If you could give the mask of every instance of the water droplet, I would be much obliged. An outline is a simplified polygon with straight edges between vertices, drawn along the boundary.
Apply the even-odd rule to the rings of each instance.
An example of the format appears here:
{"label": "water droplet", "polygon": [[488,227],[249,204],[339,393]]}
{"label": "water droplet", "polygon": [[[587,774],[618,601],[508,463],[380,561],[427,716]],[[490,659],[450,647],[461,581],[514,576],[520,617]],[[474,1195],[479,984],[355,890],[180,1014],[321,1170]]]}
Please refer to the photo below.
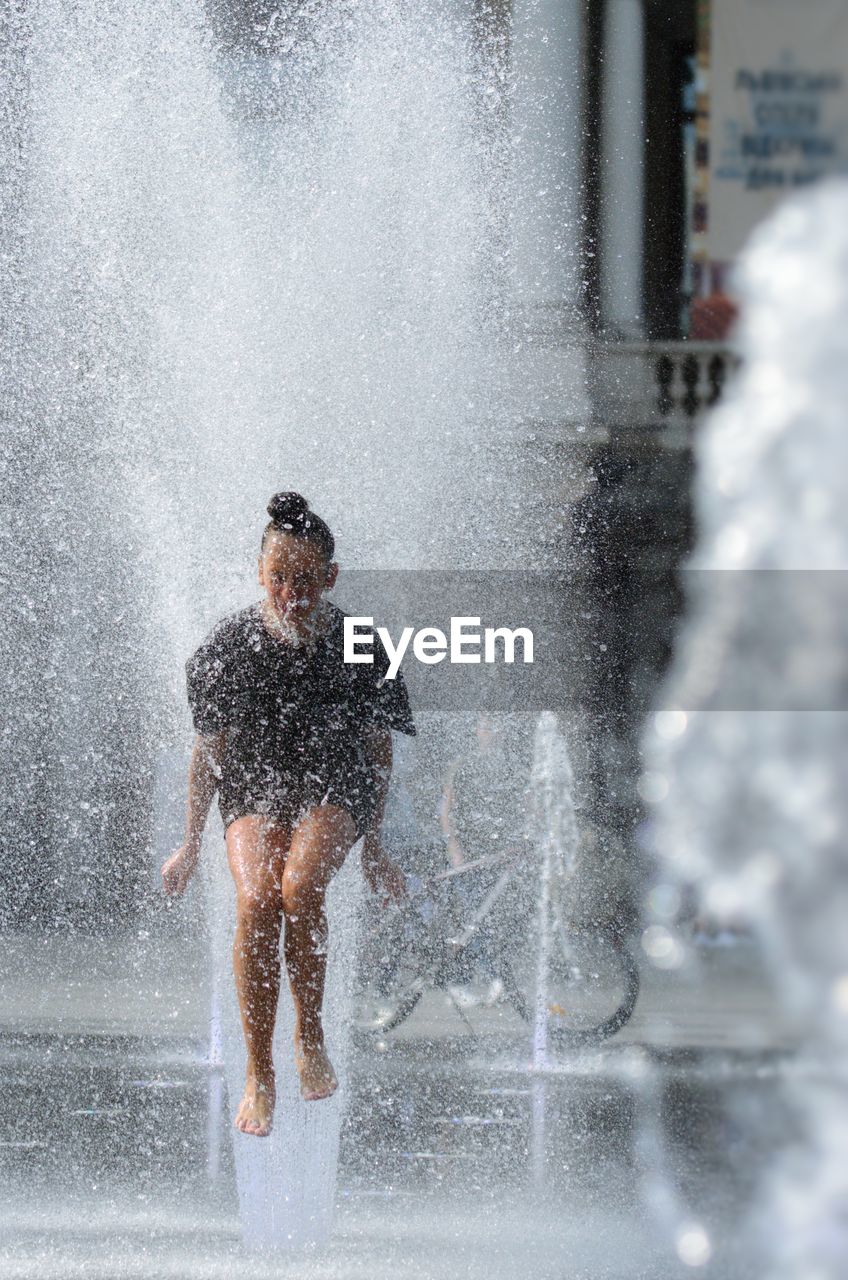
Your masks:
{"label": "water droplet", "polygon": [[648,894],[648,908],[653,915],[662,919],[670,920],[675,917],[680,907],[681,897],[679,889],[671,884],[661,884],[654,887]]}
{"label": "water droplet", "polygon": [[642,775],[637,785],[640,796],[648,804],[658,803],[665,799],[669,791],[669,783],[665,775],[661,773],[648,771]]}
{"label": "water droplet", "polygon": [[689,721],[685,711],[669,709],[657,712],[654,717],[654,725],[657,735],[661,738],[669,741],[677,739],[685,733]]}
{"label": "water droplet", "polygon": [[692,1267],[700,1267],[705,1265],[710,1259],[712,1252],[709,1237],[704,1229],[698,1224],[688,1224],[678,1232],[676,1240],[676,1247],[679,1258],[686,1265]]}
{"label": "water droplet", "polygon": [[642,947],[645,953],[656,967],[662,969],[671,969],[680,967],[683,961],[685,953],[682,943],[669,929],[661,925],[652,925],[645,929],[642,936]]}
{"label": "water droplet", "polygon": [[843,1016],[848,1016],[848,974],[843,974],[832,983],[830,996],[832,1004],[838,1013]]}

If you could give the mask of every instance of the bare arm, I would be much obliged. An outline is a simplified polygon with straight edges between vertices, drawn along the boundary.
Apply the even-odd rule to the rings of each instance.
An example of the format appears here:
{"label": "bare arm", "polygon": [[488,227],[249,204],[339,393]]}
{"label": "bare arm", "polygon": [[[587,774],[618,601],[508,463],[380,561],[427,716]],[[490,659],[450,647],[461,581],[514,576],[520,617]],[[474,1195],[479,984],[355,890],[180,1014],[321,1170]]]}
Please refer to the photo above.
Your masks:
{"label": "bare arm", "polygon": [[225,733],[212,736],[196,736],[194,744],[188,773],[188,807],[185,846],[199,851],[203,833],[211,804],[218,787],[225,743]]}
{"label": "bare arm", "polygon": [[458,837],[453,820],[453,811],[455,800],[455,795],[453,779],[453,769],[451,769],[444,787],[439,810],[439,817],[441,829],[445,837],[448,856],[452,866],[457,867],[462,866],[466,860],[465,855]]}
{"label": "bare arm", "polygon": [[166,893],[178,894],[184,891],[198,864],[203,832],[214,795],[218,786],[225,743],[225,733],[212,736],[196,736],[193,747],[188,776],[188,800],[185,842],[167,861],[161,870]]}

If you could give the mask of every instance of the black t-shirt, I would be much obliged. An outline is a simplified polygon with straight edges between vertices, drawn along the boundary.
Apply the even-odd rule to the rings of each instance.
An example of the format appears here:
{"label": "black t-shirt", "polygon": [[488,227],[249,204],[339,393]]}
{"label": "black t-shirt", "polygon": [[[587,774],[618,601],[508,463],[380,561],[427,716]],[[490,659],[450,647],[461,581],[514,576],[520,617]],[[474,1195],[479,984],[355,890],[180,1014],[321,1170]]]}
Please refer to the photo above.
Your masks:
{"label": "black t-shirt", "polygon": [[393,680],[383,679],[390,663],[384,647],[375,634],[372,664],[343,662],[343,610],[324,599],[325,629],[308,645],[295,647],[275,637],[266,627],[258,602],[229,616],[217,624],[189,660],[186,669],[189,702],[196,731],[202,735],[227,734],[219,791],[222,814],[246,813],[307,778],[316,794],[331,784],[359,794],[369,769],[364,753],[363,731],[372,725],[414,735],[416,731],[402,674]]}

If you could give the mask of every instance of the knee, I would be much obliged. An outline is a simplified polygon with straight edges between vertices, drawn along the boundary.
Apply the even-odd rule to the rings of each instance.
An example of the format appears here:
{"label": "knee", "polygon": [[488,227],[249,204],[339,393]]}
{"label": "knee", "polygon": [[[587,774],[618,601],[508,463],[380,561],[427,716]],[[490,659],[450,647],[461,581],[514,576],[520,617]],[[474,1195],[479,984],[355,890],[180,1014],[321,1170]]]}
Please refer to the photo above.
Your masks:
{"label": "knee", "polygon": [[273,935],[274,931],[278,933],[282,914],[282,905],[279,892],[276,886],[270,887],[241,888],[237,894],[236,908],[237,922],[240,927],[258,935]]}
{"label": "knee", "polygon": [[287,917],[302,917],[311,918],[320,913],[323,907],[323,886],[314,882],[313,878],[303,871],[287,868],[282,877],[282,906]]}

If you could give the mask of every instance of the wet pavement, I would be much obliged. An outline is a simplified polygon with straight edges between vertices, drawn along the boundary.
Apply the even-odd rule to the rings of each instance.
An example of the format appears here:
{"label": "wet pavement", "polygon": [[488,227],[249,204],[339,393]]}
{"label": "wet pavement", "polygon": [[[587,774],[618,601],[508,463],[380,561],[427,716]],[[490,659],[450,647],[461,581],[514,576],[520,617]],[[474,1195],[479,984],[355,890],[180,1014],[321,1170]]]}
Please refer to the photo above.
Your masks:
{"label": "wet pavement", "polygon": [[[24,990],[8,950],[0,1045],[0,1210],[0,1272],[5,1280],[126,1277],[311,1276],[516,1277],[658,1278],[696,1273],[740,1279],[759,1272],[748,1228],[761,1175],[793,1129],[782,1081],[792,1057],[790,1031],[775,1023],[772,1043],[758,1042],[750,1029],[768,1021],[770,1006],[751,954],[744,950],[708,957],[712,986],[648,974],[641,1008],[626,1032],[595,1051],[556,1057],[544,1071],[532,1071],[527,1037],[503,1010],[473,1010],[462,1020],[437,992],[394,1037],[357,1039],[340,1160],[337,1225],[331,1245],[290,1256],[251,1256],[241,1242],[222,1075],[208,1063],[203,1035],[204,990],[185,984],[185,973],[203,954],[184,950],[178,983],[163,943],[154,957],[164,985],[148,990],[150,1008],[162,1010],[144,1034],[128,1034],[129,1013],[103,1004],[84,1015],[99,976],[110,969],[101,950],[96,971],[80,966],[77,987],[65,952],[65,989],[38,990],[27,973],[30,1001],[15,1005]],[[65,1031],[47,1029],[59,1006],[67,1013]]]}
{"label": "wet pavement", "polygon": [[[114,938],[20,935],[0,938],[0,1037],[18,1034],[123,1036],[157,1042],[194,1041],[201,1051],[208,1037],[211,993],[209,949],[205,937],[191,929],[164,932],[154,926]],[[658,969],[642,959],[640,996],[633,1016],[615,1041],[646,1044],[658,1049],[784,1050],[796,1045],[802,1032],[752,942],[742,942],[735,946],[697,948],[694,964],[682,969]],[[492,1039],[496,1047],[508,1039],[519,1053],[527,1032],[509,1006],[479,1007],[460,1013],[440,991],[427,992],[413,1015],[388,1038],[392,1043]]]}
{"label": "wet pavement", "polygon": [[[67,1045],[5,1044],[0,1152],[3,1231],[0,1272],[4,1277],[219,1276],[237,1268],[242,1275],[515,1276],[527,1269],[537,1276],[669,1276],[681,1269],[660,1201],[680,1200],[705,1224],[715,1253],[709,1274],[743,1276],[747,1263],[740,1243],[758,1171],[774,1149],[775,1105],[779,1105],[779,1062],[771,1057],[737,1062],[719,1054],[656,1064],[643,1057],[636,1071],[625,1050],[600,1052],[568,1062],[541,1078],[520,1067],[425,1051],[358,1055],[342,1142],[337,1227],[331,1247],[285,1259],[250,1258],[241,1245],[232,1165],[217,1073],[189,1055],[132,1056],[125,1045],[79,1041]],[[655,1166],[660,1133],[663,1169]]]}

